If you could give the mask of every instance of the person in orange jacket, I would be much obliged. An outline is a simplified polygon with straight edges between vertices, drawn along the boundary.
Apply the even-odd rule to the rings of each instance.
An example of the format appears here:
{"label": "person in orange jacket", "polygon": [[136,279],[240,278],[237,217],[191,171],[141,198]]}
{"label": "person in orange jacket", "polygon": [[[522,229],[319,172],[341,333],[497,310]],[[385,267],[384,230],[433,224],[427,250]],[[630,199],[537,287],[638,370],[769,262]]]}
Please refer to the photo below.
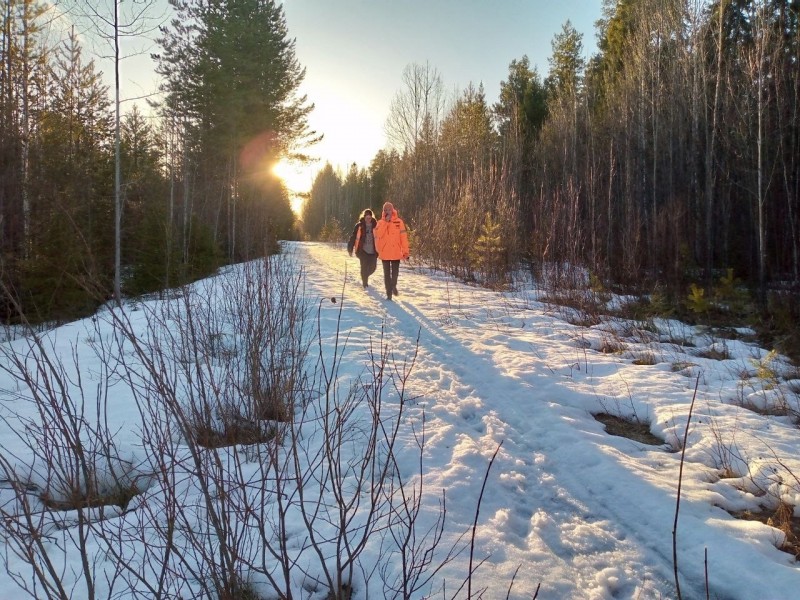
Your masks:
{"label": "person in orange jacket", "polygon": [[360,261],[360,269],[363,289],[368,288],[368,278],[375,272],[377,263],[377,251],[375,246],[374,229],[376,225],[372,210],[367,207],[361,214],[348,241],[347,248],[348,253],[351,257],[354,252]]}
{"label": "person in orange jacket", "polygon": [[400,261],[409,259],[410,255],[408,237],[405,224],[391,202],[386,202],[383,207],[382,214],[374,231],[378,256],[383,264],[387,300],[391,300],[393,296],[398,295],[397,285]]}

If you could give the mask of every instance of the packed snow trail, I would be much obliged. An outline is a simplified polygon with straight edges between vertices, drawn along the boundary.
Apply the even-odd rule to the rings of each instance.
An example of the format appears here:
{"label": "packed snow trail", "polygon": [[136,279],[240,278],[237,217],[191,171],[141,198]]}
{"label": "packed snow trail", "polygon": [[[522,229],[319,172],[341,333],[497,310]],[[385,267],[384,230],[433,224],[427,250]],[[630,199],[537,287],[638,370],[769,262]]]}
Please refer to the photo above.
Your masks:
{"label": "packed snow trail", "polygon": [[[488,598],[504,597],[513,579],[512,598],[531,598],[540,583],[539,599],[674,598],[673,530],[682,446],[696,382],[701,384],[686,450],[677,536],[677,557],[683,598],[706,598],[706,576],[710,597],[731,600],[758,597],[781,599],[795,597],[800,573],[792,556],[777,549],[782,533],[761,524],[733,519],[726,511],[757,510],[779,497],[792,506],[800,503],[793,473],[800,473],[794,421],[768,418],[741,406],[743,402],[791,402],[795,368],[783,361],[786,384],[759,383],[755,370],[768,352],[740,341],[725,342],[729,360],[705,359],[696,344],[718,345],[672,321],[660,338],[687,338],[686,344],[664,343],[637,328],[628,336],[629,323],[610,321],[591,328],[570,324],[561,313],[539,302],[534,290],[507,294],[465,285],[444,274],[402,263],[396,300],[386,301],[380,264],[367,290],[361,289],[357,259],[347,257],[342,245],[306,244],[291,246],[306,271],[308,285],[323,298],[335,292],[347,308],[342,328],[350,332],[350,360],[365,362],[367,344],[382,331],[398,361],[418,355],[406,390],[418,399],[408,421],[419,423],[425,411],[427,435],[423,473],[427,490],[446,490],[449,530],[458,533],[469,530],[490,458],[501,443],[480,508],[475,557],[487,559],[476,575]],[[593,414],[608,413],[644,422],[666,443],[658,447],[607,434]],[[409,457],[400,464],[414,465],[415,439],[409,434],[406,444]],[[625,353],[605,350],[624,338]],[[728,463],[733,475],[721,480],[721,465]],[[449,572],[454,581],[463,576],[463,564]]]}
{"label": "packed snow trail", "polygon": [[[785,521],[766,524],[751,517],[787,519],[786,507],[800,506],[800,370],[788,360],[759,346],[746,329],[732,337],[664,318],[640,323],[607,316],[585,326],[585,314],[542,301],[541,290],[488,291],[413,264],[401,266],[400,294],[393,303],[384,299],[380,269],[368,290],[361,289],[357,259],[347,257],[343,245],[287,243],[287,259],[304,272],[302,296],[319,321],[310,359],[311,377],[333,374],[335,401],[375,391],[369,378],[376,351],[390,351],[382,376],[381,415],[389,423],[399,407],[397,383],[414,361],[403,391],[406,400],[392,466],[414,494],[423,482],[422,509],[416,517],[415,535],[424,537],[441,514],[442,490],[446,496],[445,536],[427,568],[432,580],[415,588],[412,598],[465,598],[472,525],[477,519],[471,598],[528,600],[537,593],[540,600],[674,598],[672,538],[680,464],[685,452],[677,543],[679,579],[684,599],[705,598],[707,573],[709,597],[719,600],[784,599],[798,597],[800,569],[790,550],[797,548]],[[132,386],[103,367],[118,359],[107,343],[119,334],[106,308],[98,315],[42,333],[42,349],[59,368],[67,357],[70,381],[96,382],[107,420],[97,431],[114,431],[114,443],[124,463],[140,465],[143,447],[165,465],[180,465],[174,454],[148,444],[142,434],[151,424],[152,414],[142,414]],[[232,265],[215,276],[188,287],[186,297],[138,299],[122,306],[132,337],[146,341],[151,334],[182,335],[181,306],[185,298],[208,309],[207,333],[237,339],[236,307],[246,300],[247,265]],[[131,598],[138,583],[118,578],[120,565],[107,559],[109,540],[94,535],[81,547],[72,511],[49,510],[41,503],[30,506],[60,523],[54,530],[60,541],[44,548],[75,600],[90,597],[80,578],[86,557],[96,568],[95,581],[117,582],[112,597]],[[164,503],[184,516],[186,532],[207,528],[200,473],[185,476],[177,499],[169,479],[148,487],[110,521],[127,540],[146,539],[170,520]],[[318,554],[308,546],[309,528],[293,506],[279,521],[287,530],[273,529],[294,565],[286,585],[294,597],[321,600],[329,596],[328,561],[340,554],[325,517],[311,528],[320,541]],[[0,371],[0,446],[4,454],[31,466],[38,455],[20,431],[50,426],[12,368]],[[397,546],[388,529],[377,530],[358,551],[358,569],[350,575],[354,600],[384,597],[406,578],[396,557]],[[363,460],[374,404],[364,401],[345,406],[346,442],[336,447],[346,468]],[[252,500],[268,513],[280,504],[251,450],[236,446],[212,452],[214,459],[233,460],[256,485]],[[664,443],[654,446],[607,434],[593,416],[603,412],[645,424]],[[158,565],[158,544],[123,544],[136,574]],[[31,564],[7,545],[0,589],[17,590],[12,573],[30,573]],[[317,421],[295,423],[307,458],[315,462],[323,433]],[[171,565],[169,587],[182,596],[200,597],[205,585]],[[8,360],[31,361],[31,341],[21,336],[1,346]],[[202,538],[179,543],[182,558],[197,557],[196,569],[206,568],[212,554],[195,554],[207,542]],[[248,574],[263,597],[274,597],[280,585],[260,579],[257,569]],[[13,506],[18,488],[0,480],[0,507]],[[324,513],[339,506],[323,493],[309,501],[309,507]],[[465,550],[440,571],[431,572],[452,546]],[[343,491],[358,490],[358,471],[344,470]],[[301,455],[296,467],[315,477],[322,463],[306,463]],[[312,419],[317,406],[311,388],[303,399]],[[697,382],[699,392],[690,423],[688,414]],[[82,389],[69,389],[72,401],[83,398]],[[223,361],[210,368],[239,367],[239,363]],[[181,438],[167,446],[184,453]],[[609,294],[604,303],[625,301]]]}
{"label": "packed snow trail", "polygon": [[[622,598],[670,596],[671,547],[666,542],[672,523],[654,523],[647,507],[647,494],[659,496],[669,492],[642,481],[665,452],[644,450],[628,440],[626,450],[650,461],[651,466],[636,470],[622,453],[597,448],[608,441],[599,424],[585,431],[587,411],[599,412],[595,393],[575,392],[567,405],[560,401],[573,380],[567,374],[581,357],[562,354],[570,334],[554,330],[538,331],[505,315],[488,315],[496,330],[489,336],[470,320],[470,312],[482,310],[481,295],[494,292],[454,285],[454,296],[443,310],[440,294],[429,296],[430,276],[418,274],[403,264],[396,301],[385,300],[380,268],[373,277],[368,290],[360,289],[357,260],[348,258],[339,246],[305,245],[296,250],[309,255],[299,259],[305,265],[307,281],[325,298],[334,290],[347,307],[357,306],[364,319],[349,344],[354,350],[368,323],[367,334],[378,335],[382,323],[394,356],[412,356],[419,336],[418,358],[408,385],[412,396],[418,396],[418,410],[426,409],[429,433],[424,474],[428,489],[446,489],[450,526],[463,531],[471,525],[481,481],[491,455],[502,441],[503,445],[489,477],[489,485],[481,507],[478,556],[488,556],[488,563],[482,566],[477,579],[488,586],[489,597],[498,597],[510,584],[519,565],[513,591],[529,598],[541,582],[540,598]],[[597,505],[590,483],[600,480],[618,489],[618,506]],[[556,339],[556,349],[548,350],[548,338]],[[586,468],[596,470],[592,478],[584,478]],[[606,375],[612,375],[615,366],[610,359]],[[505,488],[502,494],[492,495],[494,486]],[[512,506],[503,500],[514,497]]]}

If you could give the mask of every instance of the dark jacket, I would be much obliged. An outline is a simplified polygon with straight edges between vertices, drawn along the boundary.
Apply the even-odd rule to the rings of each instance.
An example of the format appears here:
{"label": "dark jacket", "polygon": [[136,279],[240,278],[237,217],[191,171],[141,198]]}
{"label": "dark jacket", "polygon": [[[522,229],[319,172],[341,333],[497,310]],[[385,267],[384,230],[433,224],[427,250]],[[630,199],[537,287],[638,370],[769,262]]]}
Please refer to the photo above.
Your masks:
{"label": "dark jacket", "polygon": [[[348,242],[347,249],[348,253],[352,254],[354,251],[357,256],[362,250],[362,244],[361,244],[366,232],[366,226],[365,219],[361,218],[355,225]],[[373,225],[373,237],[374,235],[375,228]]]}

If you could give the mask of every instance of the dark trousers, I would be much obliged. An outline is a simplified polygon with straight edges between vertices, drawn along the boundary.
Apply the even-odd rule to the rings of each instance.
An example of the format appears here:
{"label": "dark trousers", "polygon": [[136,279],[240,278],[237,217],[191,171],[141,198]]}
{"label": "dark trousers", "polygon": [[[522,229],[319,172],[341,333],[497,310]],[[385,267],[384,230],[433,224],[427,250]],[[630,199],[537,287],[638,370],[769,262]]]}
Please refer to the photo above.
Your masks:
{"label": "dark trousers", "polygon": [[375,272],[377,264],[377,254],[368,254],[360,251],[358,255],[360,262],[360,267],[362,283],[365,287],[368,283],[368,278]]}
{"label": "dark trousers", "polygon": [[387,296],[391,297],[397,286],[397,284],[399,273],[400,260],[383,260],[384,279],[385,283]]}

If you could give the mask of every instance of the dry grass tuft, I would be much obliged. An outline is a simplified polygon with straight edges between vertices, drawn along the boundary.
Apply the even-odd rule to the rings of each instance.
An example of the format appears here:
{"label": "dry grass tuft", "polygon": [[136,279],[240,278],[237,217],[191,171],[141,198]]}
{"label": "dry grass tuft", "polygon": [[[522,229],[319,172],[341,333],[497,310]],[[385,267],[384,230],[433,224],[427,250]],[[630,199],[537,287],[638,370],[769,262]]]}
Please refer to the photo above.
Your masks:
{"label": "dry grass tuft", "polygon": [[218,428],[206,423],[198,423],[193,427],[194,443],[202,447],[211,449],[239,445],[248,445],[265,443],[274,439],[277,434],[275,427],[264,424],[258,421],[251,421],[242,418],[226,419]]}
{"label": "dry grass tuft", "polygon": [[51,510],[60,511],[95,508],[106,506],[117,506],[124,510],[133,498],[142,492],[134,483],[124,485],[101,491],[93,488],[89,490],[81,489],[72,490],[66,494],[55,495],[45,491],[40,494],[39,498],[43,505]]}
{"label": "dry grass tuft", "polygon": [[766,407],[758,405],[749,401],[741,401],[733,403],[742,408],[763,416],[773,416],[780,417],[787,416],[791,414],[789,407],[783,404],[770,405]]}
{"label": "dry grass tuft", "polygon": [[784,534],[784,538],[781,544],[777,545],[780,550],[794,556],[796,560],[800,557],[800,518],[793,516],[794,511],[794,507],[789,504],[781,502],[778,507],[774,512],[764,508],[761,512],[743,511],[730,512],[730,514],[736,518],[749,521],[758,521],[779,530]]}
{"label": "dry grass tuft", "polygon": [[696,353],[696,356],[707,359],[720,361],[727,360],[731,359],[731,354],[726,348],[722,349],[716,348],[707,348],[709,349],[702,350]]}
{"label": "dry grass tuft", "polygon": [[616,354],[624,352],[627,348],[626,345],[620,342],[615,339],[605,338],[602,343],[598,349],[600,353],[607,354]]}
{"label": "dry grass tuft", "polygon": [[658,360],[654,353],[650,352],[646,352],[641,354],[632,360],[632,364],[642,366],[650,366],[658,364]]}
{"label": "dry grass tuft", "polygon": [[686,361],[677,361],[672,364],[671,370],[674,372],[678,372],[693,368],[698,366],[697,363]]}
{"label": "dry grass tuft", "polygon": [[724,467],[719,471],[718,475],[720,480],[727,479],[737,479],[741,477],[741,475],[729,467]]}

